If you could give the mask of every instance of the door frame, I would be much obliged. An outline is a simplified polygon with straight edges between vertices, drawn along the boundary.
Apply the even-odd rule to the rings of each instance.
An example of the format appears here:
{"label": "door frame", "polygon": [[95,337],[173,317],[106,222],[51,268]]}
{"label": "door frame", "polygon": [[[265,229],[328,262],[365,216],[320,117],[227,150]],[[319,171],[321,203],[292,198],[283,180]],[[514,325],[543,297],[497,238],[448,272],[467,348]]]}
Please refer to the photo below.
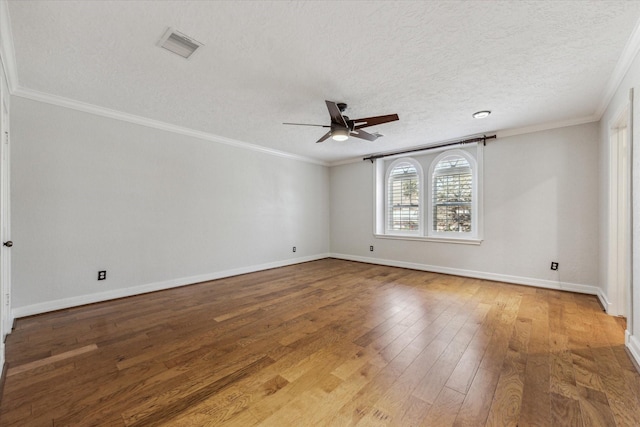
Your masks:
{"label": "door frame", "polygon": [[629,329],[632,317],[631,248],[631,103],[625,105],[609,124],[609,207],[608,278],[608,295],[610,299],[610,305],[606,313],[611,315],[628,317],[627,325]]}
{"label": "door frame", "polygon": [[2,245],[0,251],[0,289],[2,293],[0,294],[3,307],[1,318],[2,324],[2,339],[11,332],[13,324],[11,301],[11,248],[6,246],[3,243],[11,240],[10,225],[10,144],[10,121],[8,96],[3,95],[1,108],[2,122],[2,141],[0,149],[0,234],[0,242]]}
{"label": "door frame", "polygon": [[11,301],[11,250],[2,244],[10,239],[10,172],[9,168],[10,160],[9,146],[10,130],[10,94],[3,61],[0,57],[0,360],[4,365],[4,342],[7,335],[12,332],[13,320]]}

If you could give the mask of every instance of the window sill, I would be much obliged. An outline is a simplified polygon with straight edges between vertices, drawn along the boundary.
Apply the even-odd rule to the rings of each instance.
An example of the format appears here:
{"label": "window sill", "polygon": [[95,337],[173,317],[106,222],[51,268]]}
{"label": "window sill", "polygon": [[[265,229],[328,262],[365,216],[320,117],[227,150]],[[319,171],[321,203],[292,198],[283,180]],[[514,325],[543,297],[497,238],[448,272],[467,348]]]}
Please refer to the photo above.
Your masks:
{"label": "window sill", "polygon": [[400,240],[421,241],[431,242],[448,243],[460,244],[475,245],[480,245],[483,240],[478,238],[465,238],[443,237],[428,236],[405,235],[383,234],[374,234],[374,237],[384,239]]}

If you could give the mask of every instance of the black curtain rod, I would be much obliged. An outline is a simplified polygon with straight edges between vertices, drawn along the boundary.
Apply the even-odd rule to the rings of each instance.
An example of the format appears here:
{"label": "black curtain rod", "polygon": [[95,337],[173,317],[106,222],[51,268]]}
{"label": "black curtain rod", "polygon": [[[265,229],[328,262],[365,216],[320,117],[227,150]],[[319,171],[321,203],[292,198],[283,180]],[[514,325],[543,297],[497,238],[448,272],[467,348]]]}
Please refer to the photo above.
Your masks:
{"label": "black curtain rod", "polygon": [[496,139],[496,135],[487,136],[485,135],[481,137],[472,138],[459,141],[444,143],[436,145],[396,152],[383,154],[378,154],[363,158],[363,161],[369,160],[373,163],[374,160],[381,158],[397,155],[429,150],[455,145],[460,145],[478,142],[482,142],[485,146],[488,139]]}

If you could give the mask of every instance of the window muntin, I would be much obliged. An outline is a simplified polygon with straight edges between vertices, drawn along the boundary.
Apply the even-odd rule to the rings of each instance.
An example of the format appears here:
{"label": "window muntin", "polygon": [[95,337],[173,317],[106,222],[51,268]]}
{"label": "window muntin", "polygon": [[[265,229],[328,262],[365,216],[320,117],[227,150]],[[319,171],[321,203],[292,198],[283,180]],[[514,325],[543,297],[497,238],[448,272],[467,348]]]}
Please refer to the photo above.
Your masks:
{"label": "window muntin", "polygon": [[389,233],[406,233],[413,234],[417,233],[421,230],[422,214],[421,198],[422,176],[421,170],[419,164],[411,159],[402,159],[391,164],[389,168],[386,189],[386,231]]}
{"label": "window muntin", "polygon": [[459,155],[443,157],[436,165],[432,177],[432,219],[431,230],[436,232],[472,233],[473,197],[473,176],[471,167],[467,159]]}

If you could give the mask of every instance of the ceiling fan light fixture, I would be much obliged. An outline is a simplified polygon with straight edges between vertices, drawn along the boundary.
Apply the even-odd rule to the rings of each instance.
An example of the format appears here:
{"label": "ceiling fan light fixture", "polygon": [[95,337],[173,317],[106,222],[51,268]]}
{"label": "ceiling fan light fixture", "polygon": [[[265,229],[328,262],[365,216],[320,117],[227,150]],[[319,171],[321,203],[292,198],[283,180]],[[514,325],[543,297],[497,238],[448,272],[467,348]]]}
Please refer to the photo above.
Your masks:
{"label": "ceiling fan light fixture", "polygon": [[477,119],[484,118],[488,117],[491,113],[491,111],[487,110],[484,110],[476,112],[472,115],[472,117]]}
{"label": "ceiling fan light fixture", "polygon": [[349,135],[349,133],[347,129],[334,129],[336,130],[332,130],[331,135],[332,139],[336,141],[344,141],[348,139]]}

